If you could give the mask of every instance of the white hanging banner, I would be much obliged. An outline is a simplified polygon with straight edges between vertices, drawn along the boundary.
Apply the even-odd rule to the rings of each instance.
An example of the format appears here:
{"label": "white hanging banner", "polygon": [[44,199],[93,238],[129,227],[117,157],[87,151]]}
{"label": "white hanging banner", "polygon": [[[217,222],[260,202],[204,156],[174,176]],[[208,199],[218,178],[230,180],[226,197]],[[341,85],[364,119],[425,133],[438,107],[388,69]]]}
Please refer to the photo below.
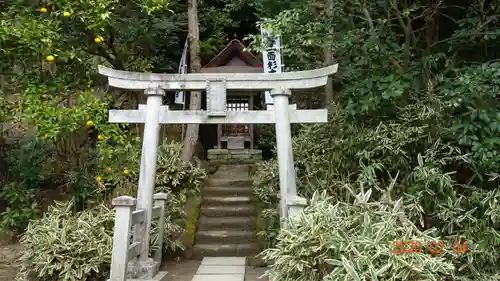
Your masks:
{"label": "white hanging banner", "polygon": [[180,91],[175,93],[175,104],[183,104],[185,103],[184,96],[184,92],[182,91]]}
{"label": "white hanging banner", "polygon": [[[187,57],[188,43],[188,39],[186,39],[183,52],[181,58],[179,65],[179,74],[185,74],[187,71]],[[183,91],[177,91],[175,94],[175,101],[174,99],[175,104],[184,104],[185,102],[185,96]]]}
{"label": "white hanging banner", "polygon": [[[274,35],[270,29],[266,29],[261,26],[261,32],[262,40],[266,47],[263,52],[263,61],[264,73],[282,73],[282,62],[281,51],[280,36]],[[265,101],[266,105],[270,105],[274,104],[271,96],[269,91],[265,91]]]}

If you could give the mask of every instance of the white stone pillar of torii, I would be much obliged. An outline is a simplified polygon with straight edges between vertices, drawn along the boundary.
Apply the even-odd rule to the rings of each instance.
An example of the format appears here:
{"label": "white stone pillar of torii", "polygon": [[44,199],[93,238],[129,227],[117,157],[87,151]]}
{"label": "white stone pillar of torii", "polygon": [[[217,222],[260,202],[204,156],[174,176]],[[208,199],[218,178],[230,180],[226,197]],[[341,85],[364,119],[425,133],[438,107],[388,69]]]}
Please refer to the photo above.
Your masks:
{"label": "white stone pillar of torii", "polygon": [[[164,74],[144,73],[121,71],[99,66],[99,73],[108,77],[109,86],[130,90],[143,90],[147,98],[147,105],[139,105],[139,110],[110,110],[109,117],[111,123],[145,123],[143,139],[139,182],[137,198],[137,209],[145,209],[146,215],[144,233],[136,233],[138,239],[142,246],[138,262],[148,264],[149,241],[157,158],[157,150],[159,139],[159,124],[275,124],[278,153],[280,188],[280,210],[282,219],[301,210],[300,206],[306,203],[305,199],[297,196],[295,174],[293,159],[290,123],[327,123],[327,109],[307,110],[299,110],[288,104],[292,89],[306,89],[324,86],[329,75],[336,73],[339,65],[335,65],[313,70],[271,74],[255,73],[202,73],[180,74]],[[271,110],[255,111],[227,111],[226,104],[226,90],[270,90],[274,101],[274,106]],[[180,111],[169,110],[167,106],[162,105],[163,90],[207,90],[207,111]]]}

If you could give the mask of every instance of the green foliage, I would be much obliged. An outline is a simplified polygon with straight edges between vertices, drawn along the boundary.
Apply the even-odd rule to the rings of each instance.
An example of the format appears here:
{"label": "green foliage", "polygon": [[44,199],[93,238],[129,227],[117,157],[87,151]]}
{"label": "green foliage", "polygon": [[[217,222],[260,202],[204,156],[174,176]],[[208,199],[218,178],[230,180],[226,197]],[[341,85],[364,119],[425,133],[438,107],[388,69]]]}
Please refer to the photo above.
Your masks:
{"label": "green foliage", "polygon": [[[353,202],[353,194],[369,188],[373,189],[372,199],[382,200],[382,194],[386,193],[393,198],[402,197],[404,204],[402,208],[412,222],[422,229],[437,228],[436,234],[446,240],[465,239],[475,247],[466,257],[454,259],[454,263],[461,272],[457,272],[457,276],[464,278],[475,275],[491,277],[499,257],[497,253],[490,250],[492,245],[498,246],[500,241],[498,234],[500,227],[497,218],[500,208],[498,201],[498,189],[489,190],[489,186],[498,179],[492,177],[493,182],[485,182],[481,185],[462,184],[458,182],[463,175],[472,174],[464,167],[471,166],[470,154],[464,154],[460,149],[442,141],[449,133],[445,130],[438,130],[434,127],[422,125],[424,121],[429,122],[435,119],[427,120],[427,114],[409,122],[398,122],[382,123],[370,128],[349,118],[339,106],[331,106],[328,126],[307,126],[294,140],[294,144],[299,194],[310,199],[315,192],[325,191],[337,201],[349,203]],[[270,163],[262,166],[257,172],[255,182],[255,191],[258,198],[267,204],[269,209],[274,209],[277,203],[278,185],[277,165]],[[261,233],[269,242],[270,247],[275,245],[276,228],[271,228]],[[428,108],[426,103],[408,107],[407,110],[422,112],[422,108]],[[449,167],[461,167],[462,175],[450,171]],[[266,224],[278,226],[276,219],[271,217]],[[402,112],[400,116],[417,116],[414,112]],[[482,176],[488,178],[484,171]]]}
{"label": "green foliage", "polygon": [[0,192],[0,199],[5,201],[7,206],[6,210],[0,215],[0,228],[6,230],[11,230],[19,233],[23,232],[30,220],[36,218],[39,214],[39,210],[35,195],[38,190],[45,180],[44,176],[47,170],[45,166],[49,160],[49,155],[46,143],[35,138],[28,141],[17,146],[17,148],[8,152],[6,162],[10,168],[7,177],[7,181]]}
{"label": "green foliage", "polygon": [[[279,232],[276,247],[265,250],[262,255],[267,262],[273,265],[269,271],[270,275],[278,280],[301,280],[305,281],[328,280],[440,280],[452,274],[454,267],[451,261],[441,257],[420,253],[409,255],[395,255],[393,243],[399,240],[421,242],[427,245],[431,241],[435,242],[439,239],[428,232],[422,233],[412,224],[405,220],[404,208],[402,199],[390,204],[369,201],[371,189],[364,193],[360,193],[353,204],[340,202],[334,203],[333,198],[327,198],[324,192],[321,197],[317,192],[312,198],[310,204],[298,218],[287,220],[288,230]],[[446,248],[443,254],[447,257],[451,256],[451,249]]]}
{"label": "green foliage", "polygon": [[35,198],[34,190],[26,188],[23,184],[10,183],[3,186],[0,195],[0,199],[7,201],[7,207],[5,211],[0,214],[0,229],[5,230],[12,230],[20,234],[27,227],[30,220],[35,218],[39,213],[38,207]]}
{"label": "green foliage", "polygon": [[[140,141],[136,138],[124,143],[124,146],[115,146],[104,140],[97,143],[97,156],[102,156],[94,158],[98,173],[94,171],[85,171],[70,173],[71,177],[70,182],[74,193],[72,202],[59,203],[49,209],[42,219],[32,221],[21,240],[26,249],[22,259],[24,276],[31,276],[40,280],[100,280],[109,274],[113,225],[113,212],[109,210],[110,199],[118,195],[128,195],[135,196],[139,173]],[[177,222],[185,217],[183,208],[187,195],[197,195],[206,175],[203,169],[199,168],[199,163],[186,163],[179,160],[180,144],[166,142],[160,145],[158,153],[156,192],[163,192],[167,193],[164,223],[164,238],[162,251],[171,253],[183,248],[182,242],[178,238],[183,229]],[[153,223],[151,238],[151,251],[158,250],[156,246],[158,235],[157,223]],[[89,176],[95,174],[99,179]],[[75,246],[79,251],[72,251]]]}
{"label": "green foliage", "polygon": [[24,252],[21,258],[22,266],[18,278],[25,280],[39,280],[43,281],[58,280],[68,281],[73,280],[87,280],[92,281],[101,280],[107,277],[111,260],[111,254],[114,219],[113,210],[101,206],[76,213],[73,212],[73,202],[65,202],[51,206],[49,210],[42,218],[31,223],[20,241],[24,247]]}
{"label": "green foliage", "polygon": [[[103,141],[99,142],[99,148],[102,153],[99,164],[101,172],[97,175],[101,181],[99,190],[104,196],[110,189],[114,189],[112,196],[119,194],[135,194],[139,177],[139,163],[141,152],[141,143],[140,138],[134,138],[120,146]],[[186,196],[192,194],[198,194],[201,186],[206,176],[205,171],[201,168],[199,162],[184,162],[179,158],[181,149],[181,144],[166,140],[158,146],[158,157],[156,179],[156,192],[174,193],[182,203],[185,203]]]}
{"label": "green foliage", "polygon": [[[341,67],[333,82],[336,92],[335,103],[329,106],[329,121],[327,125],[304,126],[294,139],[294,154],[299,194],[309,199],[317,192],[324,191],[337,202],[354,207],[355,195],[371,188],[373,202],[384,205],[384,195],[390,198],[402,198],[403,205],[401,211],[423,232],[435,228],[435,236],[447,241],[465,239],[471,246],[467,254],[450,260],[455,269],[450,274],[457,280],[498,280],[497,266],[500,256],[490,247],[498,247],[500,240],[498,190],[499,110],[499,89],[500,66],[496,60],[500,27],[496,16],[500,11],[497,4],[472,1],[471,5],[457,3],[463,13],[441,4],[414,3],[407,6],[405,2],[391,1],[340,1],[329,7],[317,2],[297,1],[294,6],[281,12],[273,19],[264,19],[263,24],[269,25],[283,34],[285,60],[290,68],[312,68],[323,64],[325,49],[331,52]],[[277,167],[273,162],[262,166],[257,173],[255,188],[256,195],[272,210],[276,207],[278,188]],[[303,238],[293,237],[285,231],[281,231],[276,241],[274,228],[263,232],[273,250],[304,244]],[[271,217],[267,225],[279,225]],[[346,261],[354,265],[358,261],[352,257]],[[283,267],[280,274],[292,269]],[[306,278],[298,273],[294,278]],[[360,251],[360,255],[373,255]]]}

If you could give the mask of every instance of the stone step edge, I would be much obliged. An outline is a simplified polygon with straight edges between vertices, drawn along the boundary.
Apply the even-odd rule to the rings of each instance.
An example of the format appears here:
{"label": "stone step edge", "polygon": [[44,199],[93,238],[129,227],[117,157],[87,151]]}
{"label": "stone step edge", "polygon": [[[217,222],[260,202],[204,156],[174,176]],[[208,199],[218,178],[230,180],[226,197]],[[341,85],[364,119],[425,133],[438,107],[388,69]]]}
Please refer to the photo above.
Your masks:
{"label": "stone step edge", "polygon": [[[219,238],[224,239],[227,237],[244,237],[249,236],[256,239],[257,235],[257,231],[254,229],[244,230],[238,229],[234,229],[236,230],[200,230],[196,232],[196,236],[202,236],[208,238],[218,239]],[[225,232],[228,234],[226,235],[225,235],[221,232]],[[237,244],[239,243],[234,242]]]}
{"label": "stone step edge", "polygon": [[254,255],[260,252],[260,246],[256,242],[252,243],[232,243],[228,244],[216,243],[196,243],[193,247],[193,252],[198,252],[203,251],[210,252],[210,257],[212,253],[219,252],[229,252],[236,251],[236,253],[240,252],[241,254],[246,253],[242,256],[247,256]]}
{"label": "stone step edge", "polygon": [[219,204],[227,206],[234,206],[239,204],[243,205],[248,204],[256,201],[255,200],[252,196],[203,196],[202,200],[202,204],[205,204],[213,206],[214,205]]}
{"label": "stone step edge", "polygon": [[200,214],[209,217],[216,217],[237,216],[251,216],[255,215],[256,211],[256,207],[248,204],[242,205],[203,205],[200,209]]}
{"label": "stone step edge", "polygon": [[255,228],[257,224],[257,218],[251,215],[241,216],[230,216],[220,217],[200,215],[197,224],[197,230],[209,230],[213,229],[230,230],[240,230],[249,229],[249,227]]}

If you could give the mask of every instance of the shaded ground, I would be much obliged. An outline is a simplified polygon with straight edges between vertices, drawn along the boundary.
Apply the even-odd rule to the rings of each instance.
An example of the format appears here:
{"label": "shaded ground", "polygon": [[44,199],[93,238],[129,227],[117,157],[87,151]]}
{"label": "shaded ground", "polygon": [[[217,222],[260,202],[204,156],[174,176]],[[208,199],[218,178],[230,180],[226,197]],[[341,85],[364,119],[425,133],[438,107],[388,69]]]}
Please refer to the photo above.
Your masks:
{"label": "shaded ground", "polygon": [[195,274],[201,262],[197,260],[191,260],[179,259],[181,260],[176,260],[168,262],[162,266],[161,271],[166,271],[168,272],[167,276],[167,280],[184,281],[191,281]]}
{"label": "shaded ground", "polygon": [[18,265],[17,260],[21,253],[21,245],[14,243],[10,242],[6,242],[0,241],[0,281],[14,281],[16,276],[18,272]]}
{"label": "shaded ground", "polygon": [[265,272],[266,271],[266,267],[255,267],[247,266],[246,268],[246,272],[245,281],[268,281],[268,277],[261,277]]}

